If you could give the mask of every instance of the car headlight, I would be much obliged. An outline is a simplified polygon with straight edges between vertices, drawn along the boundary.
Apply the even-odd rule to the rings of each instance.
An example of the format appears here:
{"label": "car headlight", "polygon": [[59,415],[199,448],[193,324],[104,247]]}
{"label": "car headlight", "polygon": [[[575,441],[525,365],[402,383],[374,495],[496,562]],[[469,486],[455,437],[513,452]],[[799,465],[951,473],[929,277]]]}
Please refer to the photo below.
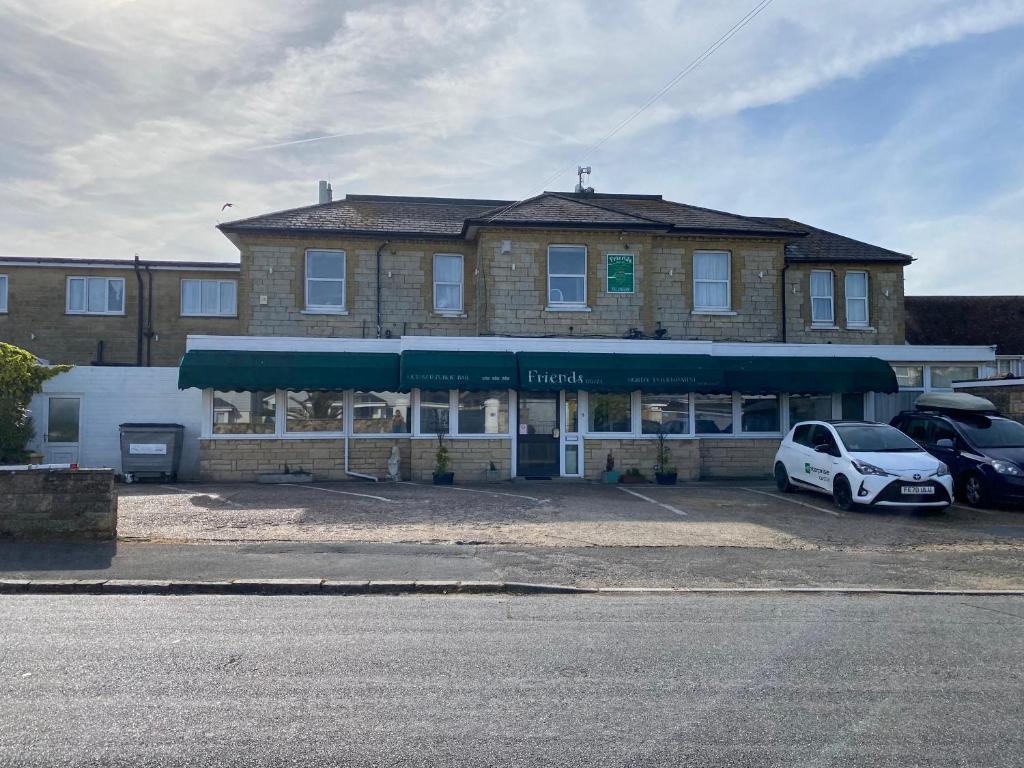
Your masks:
{"label": "car headlight", "polygon": [[939,477],[946,476],[950,474],[948,466],[944,462],[939,462],[935,475]]}
{"label": "car headlight", "polygon": [[996,471],[1001,474],[1013,476],[1024,476],[1024,472],[1015,464],[1007,461],[999,460],[994,460],[990,463]]}
{"label": "car headlight", "polygon": [[858,461],[852,461],[851,464],[855,470],[864,475],[889,476],[890,473],[876,466],[866,462]]}

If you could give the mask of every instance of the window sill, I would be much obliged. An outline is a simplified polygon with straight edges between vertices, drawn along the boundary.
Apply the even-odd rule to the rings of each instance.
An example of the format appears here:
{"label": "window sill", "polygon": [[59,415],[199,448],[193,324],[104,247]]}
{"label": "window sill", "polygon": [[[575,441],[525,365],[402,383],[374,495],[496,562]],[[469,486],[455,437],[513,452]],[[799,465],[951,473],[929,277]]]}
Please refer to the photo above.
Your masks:
{"label": "window sill", "polygon": [[862,325],[847,325],[846,328],[847,331],[856,331],[872,333],[877,333],[877,329],[874,327]]}
{"label": "window sill", "polygon": [[179,317],[186,318],[198,318],[221,319],[238,319],[238,314],[210,314],[188,313],[181,313]]}
{"label": "window sill", "polygon": [[825,323],[816,324],[812,323],[806,330],[810,330],[831,331],[841,330],[839,327],[833,324],[823,324]]}
{"label": "window sill", "polygon": [[64,315],[71,316],[84,316],[107,317],[122,317],[126,316],[126,312],[89,312],[69,311],[65,311]]}
{"label": "window sill", "polygon": [[738,314],[736,311],[724,309],[695,309],[690,312],[691,315],[707,315],[730,316],[735,316]]}
{"label": "window sill", "polygon": [[345,316],[349,315],[348,310],[344,309],[312,308],[308,308],[301,310],[300,314],[307,315],[328,315]]}
{"label": "window sill", "polygon": [[450,318],[466,318],[469,316],[463,311],[448,311],[435,309],[432,314],[437,317]]}
{"label": "window sill", "polygon": [[590,307],[585,305],[549,305],[545,307],[545,311],[554,312],[590,312],[592,311]]}

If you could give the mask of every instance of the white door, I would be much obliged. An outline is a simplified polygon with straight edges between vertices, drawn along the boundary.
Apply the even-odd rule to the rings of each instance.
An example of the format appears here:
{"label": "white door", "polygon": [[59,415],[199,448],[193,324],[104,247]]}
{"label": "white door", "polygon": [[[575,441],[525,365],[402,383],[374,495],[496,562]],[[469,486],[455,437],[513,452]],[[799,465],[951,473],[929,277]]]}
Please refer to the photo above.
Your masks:
{"label": "white door", "polygon": [[583,443],[579,428],[579,403],[578,390],[562,391],[560,398],[561,402],[560,447],[561,461],[560,468],[562,477],[580,477],[583,472]]}
{"label": "white door", "polygon": [[45,462],[51,464],[77,464],[79,459],[80,403],[80,397],[52,396],[47,399],[46,430],[44,434]]}

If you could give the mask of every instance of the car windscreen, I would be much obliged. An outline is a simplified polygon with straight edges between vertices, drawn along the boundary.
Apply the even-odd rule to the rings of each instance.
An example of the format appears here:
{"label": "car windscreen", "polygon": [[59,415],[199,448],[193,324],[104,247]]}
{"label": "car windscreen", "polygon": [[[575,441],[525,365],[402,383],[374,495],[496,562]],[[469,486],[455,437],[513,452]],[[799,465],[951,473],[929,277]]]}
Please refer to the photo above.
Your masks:
{"label": "car windscreen", "polygon": [[918,452],[923,449],[910,438],[895,428],[887,425],[836,425],[835,428],[847,450],[851,452]]}
{"label": "car windscreen", "polygon": [[1024,447],[1024,426],[1015,421],[1001,418],[991,418],[982,416],[974,418],[957,419],[956,422],[970,442],[979,448],[993,448]]}

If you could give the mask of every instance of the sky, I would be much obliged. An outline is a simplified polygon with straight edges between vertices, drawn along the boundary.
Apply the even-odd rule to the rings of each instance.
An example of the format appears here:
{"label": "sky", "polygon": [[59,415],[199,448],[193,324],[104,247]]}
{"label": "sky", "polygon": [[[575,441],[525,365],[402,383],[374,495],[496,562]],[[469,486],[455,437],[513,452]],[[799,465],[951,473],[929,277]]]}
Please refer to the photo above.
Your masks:
{"label": "sky", "polygon": [[330,179],[336,196],[359,193],[522,199],[546,189],[572,190],[577,164],[593,166],[590,182],[599,192],[642,193],[748,215],[785,216],[915,256],[906,274],[908,294],[1024,294],[1024,0],[775,0],[703,63],[609,140],[607,134],[757,5],[757,0],[696,0],[633,2],[619,0],[371,1],[132,2],[127,0],[0,0],[0,255],[236,261],[236,248],[214,228],[218,222],[317,202],[317,180]]}

